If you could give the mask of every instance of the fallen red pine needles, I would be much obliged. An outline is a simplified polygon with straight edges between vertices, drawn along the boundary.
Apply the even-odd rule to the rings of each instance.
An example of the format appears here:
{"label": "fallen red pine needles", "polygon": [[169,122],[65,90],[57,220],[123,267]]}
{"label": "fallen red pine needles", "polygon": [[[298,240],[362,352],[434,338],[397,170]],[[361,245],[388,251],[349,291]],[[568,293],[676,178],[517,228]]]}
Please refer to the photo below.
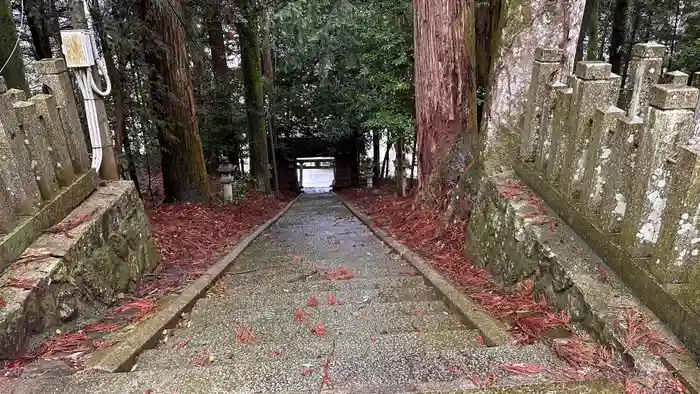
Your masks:
{"label": "fallen red pine needles", "polygon": [[84,333],[88,333],[99,332],[106,333],[118,331],[122,327],[120,324],[112,323],[97,322],[89,325],[83,328],[82,330]]}
{"label": "fallen red pine needles", "polygon": [[89,337],[83,333],[78,332],[76,333],[71,333],[50,338],[46,340],[41,344],[41,348],[39,354],[39,358],[49,358],[58,353],[71,353],[84,352],[92,350],[90,345],[92,344]]}
{"label": "fallen red pine needles", "polygon": [[343,267],[339,267],[335,269],[324,274],[325,277],[330,280],[349,280],[355,277],[354,273],[350,270]]}
{"label": "fallen red pine needles", "polygon": [[180,342],[174,345],[173,344],[173,348],[180,349],[184,348],[192,339],[193,338],[192,336],[188,336],[187,338]]}
{"label": "fallen red pine needles", "polygon": [[[124,314],[128,312],[133,316],[135,316],[135,320],[140,320],[146,317],[155,311],[157,307],[156,303],[153,299],[139,298],[135,298],[130,302],[114,309],[114,313],[119,314]],[[133,314],[135,310],[137,313]]]}
{"label": "fallen red pine needles", "polygon": [[236,338],[236,344],[247,345],[256,344],[260,342],[254,335],[251,328],[247,326],[240,326],[235,328]]}
{"label": "fallen red pine needles", "polygon": [[318,306],[318,302],[316,298],[316,297],[313,296],[309,298],[306,305],[310,307],[316,307]]}
{"label": "fallen red pine needles", "polygon": [[521,375],[531,375],[541,373],[545,371],[544,367],[540,365],[531,364],[523,363],[515,363],[511,364],[503,364],[498,367],[503,370],[514,374]]}
{"label": "fallen red pine needles", "polygon": [[0,298],[0,308],[3,308],[7,306],[7,302],[1,297]]}
{"label": "fallen red pine needles", "polygon": [[34,288],[38,285],[38,280],[22,279],[14,278],[10,278],[4,285],[6,287],[11,287],[26,290],[30,290]]}
{"label": "fallen red pine needles", "polygon": [[301,308],[300,308],[295,311],[295,318],[296,322],[303,323],[307,321],[310,318],[311,314],[308,310]]}
{"label": "fallen red pine needles", "polygon": [[320,336],[324,336],[326,332],[326,328],[325,324],[321,323],[319,323],[314,326],[310,328],[310,333],[313,335]]}
{"label": "fallen red pine needles", "polygon": [[[625,382],[639,372],[625,368],[622,361],[614,358],[610,350],[571,332],[570,315],[555,313],[544,299],[536,300],[533,294],[534,282],[528,279],[516,289],[503,289],[496,284],[486,270],[475,266],[466,261],[462,252],[467,238],[467,222],[458,219],[448,226],[438,228],[436,224],[442,222],[442,212],[419,206],[411,199],[400,199],[384,190],[379,195],[356,189],[342,192],[367,213],[377,226],[385,228],[393,237],[425,256],[429,256],[432,266],[449,278],[467,294],[490,313],[508,323],[519,343],[532,343],[540,340],[548,343],[559,357],[567,362],[568,367],[552,371],[551,378],[557,381],[584,380],[603,376]],[[641,321],[639,316],[625,314],[618,328],[628,349],[644,346],[657,353],[668,352],[670,346]],[[527,214],[529,224],[548,224],[551,231],[556,231],[556,221],[546,215],[546,208],[542,200],[527,194],[519,181],[508,181],[498,189],[506,198],[524,202],[534,210],[533,215]],[[636,390],[628,393],[676,393],[680,384],[677,379],[669,374],[653,377],[654,384],[652,388],[637,384],[627,384]],[[493,384],[495,377],[491,375],[481,377],[466,374],[479,388]],[[563,340],[553,340],[546,337],[549,331],[561,330],[569,331],[570,338]]]}
{"label": "fallen red pine needles", "polygon": [[68,233],[70,230],[74,229],[82,224],[90,221],[92,217],[90,213],[77,216],[68,222],[61,223],[44,231],[48,233],[62,234],[66,236],[66,237],[70,237]]}

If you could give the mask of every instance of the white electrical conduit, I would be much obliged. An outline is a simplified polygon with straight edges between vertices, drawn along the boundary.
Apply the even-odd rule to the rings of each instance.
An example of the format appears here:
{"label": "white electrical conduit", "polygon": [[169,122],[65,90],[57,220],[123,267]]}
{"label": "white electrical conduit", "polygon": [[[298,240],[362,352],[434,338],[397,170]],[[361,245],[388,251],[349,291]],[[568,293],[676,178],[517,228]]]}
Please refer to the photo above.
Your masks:
{"label": "white electrical conduit", "polygon": [[92,160],[91,167],[99,171],[102,161],[102,145],[101,136],[95,101],[95,96],[91,84],[91,70],[88,68],[81,68],[74,71],[79,88],[84,98],[86,116],[88,127],[92,148]]}
{"label": "white electrical conduit", "polygon": [[96,65],[98,69],[102,74],[105,80],[106,87],[103,92],[97,87],[90,67],[77,69],[73,71],[84,99],[86,116],[91,143],[92,151],[92,158],[91,167],[98,171],[101,166],[103,157],[102,150],[102,139],[97,111],[95,94],[105,97],[111,93],[111,84],[104,59],[100,58],[96,58],[98,54],[96,42],[92,29],[92,19],[87,1],[83,1],[85,14],[91,38],[91,42],[92,50]]}

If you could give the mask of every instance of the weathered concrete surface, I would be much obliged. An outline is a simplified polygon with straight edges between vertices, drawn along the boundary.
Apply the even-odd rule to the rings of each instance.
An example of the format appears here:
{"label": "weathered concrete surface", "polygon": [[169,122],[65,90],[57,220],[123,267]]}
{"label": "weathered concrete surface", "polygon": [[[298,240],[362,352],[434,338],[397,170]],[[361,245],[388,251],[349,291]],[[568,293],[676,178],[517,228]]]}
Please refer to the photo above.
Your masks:
{"label": "weathered concrete surface", "polygon": [[137,355],[146,348],[154,346],[163,330],[167,327],[171,327],[184,311],[189,310],[196,301],[227,268],[234,262],[236,258],[261,232],[265,230],[281,216],[294,202],[293,200],[280,212],[238,243],[230,252],[187,287],[174,299],[168,302],[166,306],[153,316],[143,322],[124,339],[117,338],[118,344],[96,352],[86,364],[89,369],[108,372],[120,372],[131,369]]}
{"label": "weathered concrete surface", "polygon": [[[527,215],[534,209],[525,198],[509,198],[514,188],[526,195],[534,195],[534,191],[528,187],[511,171],[483,173],[475,210],[469,225],[469,253],[481,264],[488,268],[495,278],[508,285],[513,284],[526,277],[535,279],[537,291],[559,309],[570,312],[574,321],[580,323],[609,346],[621,352],[625,350],[617,326],[624,311],[629,308],[640,312],[649,318],[651,328],[660,333],[676,346],[683,346],[658,318],[632,294],[627,285],[632,286],[652,310],[663,318],[693,351],[697,351],[696,326],[689,317],[695,314],[655,281],[652,275],[640,267],[632,259],[622,260],[613,254],[602,260],[566,223],[573,223],[578,233],[584,232],[590,237],[595,228],[581,217],[573,206],[564,203],[565,199],[550,188],[545,188],[545,181],[527,166],[518,163],[518,173],[526,177],[528,184],[538,185],[535,189],[539,194],[547,196],[547,201],[556,203],[555,210],[567,213],[560,218],[548,206],[543,214],[536,216]],[[641,350],[627,352],[639,368],[661,368],[662,360]],[[610,269],[626,273],[625,284]],[[543,219],[555,220],[556,228],[552,232],[547,221]],[[596,239],[606,239],[601,233]]]}
{"label": "weathered concrete surface", "polygon": [[115,302],[118,298],[118,294],[127,291],[132,283],[151,271],[158,263],[158,253],[148,225],[148,219],[132,182],[113,182],[99,189],[68,215],[59,226],[74,223],[65,230],[44,233],[29,246],[15,263],[0,278],[0,284],[12,279],[27,280],[37,284],[30,290],[8,287],[0,287],[0,296],[7,302],[7,306],[0,309],[0,357],[11,357],[22,348],[31,335],[76,317],[81,313],[90,312]]}
{"label": "weathered concrete surface", "polygon": [[0,237],[0,270],[7,268],[14,260],[18,258],[29,245],[41,235],[43,231],[59,222],[96,189],[98,182],[97,175],[94,170],[90,170],[76,179],[71,185],[62,189],[54,199],[44,204],[36,214],[19,222],[12,232]]}
{"label": "weathered concrete surface", "polygon": [[504,324],[489,314],[476,303],[466,296],[435,270],[422,257],[394,239],[385,231],[377,227],[372,223],[371,219],[362,213],[348,201],[343,200],[344,204],[385,243],[398,253],[414,267],[424,277],[427,282],[433,286],[451,308],[461,315],[466,324],[476,327],[479,331],[487,344],[491,346],[499,346],[511,344],[515,339],[507,330]]}
{"label": "weathered concrete surface", "polygon": [[[548,393],[553,386],[528,386],[492,391],[478,390],[470,374],[483,377],[490,373],[496,377],[495,388],[550,382],[544,373],[526,377],[513,375],[499,368],[501,364],[535,362],[550,370],[557,362],[545,346],[483,347],[473,328],[462,324],[458,316],[438,300],[434,291],[416,278],[413,268],[380,241],[333,196],[315,197],[304,196],[274,225],[251,244],[235,261],[234,269],[220,279],[173,331],[168,331],[158,347],[143,354],[132,372],[117,374],[82,374],[56,379],[19,380],[4,386],[16,393],[140,393],[149,392],[208,393],[312,393],[320,390],[339,393],[405,393],[409,392],[472,393]],[[592,382],[554,393],[622,393],[620,387]],[[340,267],[348,269],[358,276],[344,281],[330,281],[323,275]],[[249,327],[257,343],[243,344],[237,341],[236,330]],[[334,390],[324,389],[322,374],[326,365]],[[310,312],[308,320],[296,322],[296,311],[303,308]],[[321,323],[327,328],[323,336],[312,334],[310,328]],[[313,295],[318,306],[306,304]]]}

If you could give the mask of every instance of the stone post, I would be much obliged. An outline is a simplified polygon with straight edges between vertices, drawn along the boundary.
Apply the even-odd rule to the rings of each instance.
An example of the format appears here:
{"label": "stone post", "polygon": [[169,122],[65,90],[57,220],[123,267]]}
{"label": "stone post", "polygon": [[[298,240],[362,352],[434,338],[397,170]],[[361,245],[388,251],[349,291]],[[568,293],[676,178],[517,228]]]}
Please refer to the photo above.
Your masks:
{"label": "stone post", "polygon": [[626,111],[629,117],[638,116],[645,119],[649,101],[649,93],[651,86],[658,83],[661,74],[663,63],[663,58],[666,47],[660,44],[648,43],[633,45],[628,71],[628,76],[620,102],[620,107]]}
{"label": "stone post", "polygon": [[35,104],[27,101],[20,101],[13,104],[16,113],[20,127],[24,135],[24,140],[30,161],[30,166],[27,168],[33,172],[35,179],[44,200],[49,201],[53,199],[58,191],[58,187],[54,170],[49,152],[49,148],[44,131],[39,121]]}
{"label": "stone post", "polygon": [[11,211],[17,214],[24,215],[30,214],[32,209],[31,203],[27,197],[16,163],[15,156],[12,150],[11,137],[15,132],[12,127],[16,127],[16,119],[12,110],[8,108],[6,104],[9,103],[9,97],[5,94],[7,90],[6,86],[4,82],[4,78],[0,77],[0,179],[3,181],[1,187],[7,192]]}
{"label": "stone post", "polygon": [[[696,106],[695,113],[693,120],[693,126],[692,133],[690,138],[693,144],[700,144],[700,100]],[[700,89],[700,72],[694,72],[691,81],[691,86]]]}
{"label": "stone post", "polygon": [[539,140],[539,144],[536,150],[535,168],[543,174],[546,170],[550,156],[550,147],[552,140],[554,114],[556,111],[558,102],[556,98],[559,90],[566,89],[566,85],[559,82],[547,83],[546,96],[543,105],[541,128],[540,127],[541,134]]}
{"label": "stone post", "polygon": [[[7,144],[7,149],[11,154],[14,159],[14,166],[8,163],[1,166],[6,170],[12,171],[9,177],[12,180],[9,183],[20,200],[15,199],[19,213],[27,215],[32,213],[42,204],[41,195],[37,184],[33,174],[29,170],[31,162],[25,143],[26,139],[24,132],[19,126],[16,114],[14,110],[13,96],[24,95],[22,90],[11,89],[6,92],[0,94],[0,123],[4,135],[3,136]],[[9,157],[10,153],[5,156]]]}
{"label": "stone post", "polygon": [[553,80],[555,74],[560,67],[561,55],[560,51],[556,49],[547,49],[537,48],[530,83],[525,111],[525,120],[521,140],[520,155],[522,159],[527,162],[531,162],[535,160],[536,148],[539,146],[541,134],[542,118],[544,111],[544,103],[546,98],[549,94],[550,84]]}
{"label": "stone post", "polygon": [[604,188],[608,178],[612,172],[610,164],[613,154],[613,142],[618,120],[623,118],[625,114],[623,110],[613,106],[610,106],[604,109],[597,109],[594,114],[590,144],[587,154],[588,158],[581,185],[581,197],[579,202],[583,212],[589,213],[589,219],[593,219],[599,214],[599,210]]}
{"label": "stone post", "polygon": [[612,142],[612,158],[602,196],[599,220],[599,227],[607,233],[619,233],[622,228],[632,187],[639,180],[636,176],[636,166],[638,155],[638,148],[644,127],[642,119],[638,117],[618,119]]}
{"label": "stone post", "polygon": [[677,149],[676,159],[668,159],[673,166],[674,178],[669,190],[662,222],[660,240],[650,263],[649,268],[662,283],[685,283],[689,282],[693,273],[697,273],[698,265],[700,261],[700,160],[696,148],[682,147]]}
{"label": "stone post", "polygon": [[661,83],[666,84],[675,84],[688,85],[689,75],[680,71],[666,71],[661,78]]}
{"label": "stone post", "polygon": [[698,90],[684,85],[654,85],[650,91],[650,107],[644,133],[642,137],[638,165],[634,172],[635,184],[627,206],[628,211],[621,237],[621,245],[627,248],[630,253],[639,257],[648,257],[657,246],[661,233],[662,221],[670,187],[674,180],[674,172],[673,165],[675,145],[690,128],[698,96]]}
{"label": "stone post", "polygon": [[551,123],[552,125],[551,140],[549,148],[549,156],[546,170],[547,178],[554,184],[559,183],[567,147],[569,146],[571,139],[567,129],[568,120],[573,93],[573,88],[565,88],[556,91],[555,106]]}
{"label": "stone post", "polygon": [[49,153],[57,180],[61,186],[66,186],[72,183],[75,177],[66,139],[60,119],[54,96],[43,94],[39,94],[29,99],[36,105],[39,122],[45,136],[46,136],[49,148]]}
{"label": "stone post", "polygon": [[616,106],[619,100],[622,83],[622,76],[612,73],[611,73],[609,78],[610,84],[610,90],[609,101],[610,105]]}
{"label": "stone post", "polygon": [[576,63],[576,79],[574,83],[572,101],[569,116],[568,132],[571,138],[566,149],[561,177],[561,191],[569,199],[574,201],[580,199],[581,185],[587,164],[589,147],[592,133],[594,112],[597,108],[609,106],[611,64],[597,61],[584,61]]}
{"label": "stone post", "polygon": [[62,123],[75,173],[85,173],[90,167],[90,160],[79,116],[71,82],[65,63],[64,59],[45,59],[38,62],[37,70],[40,75],[40,80],[44,87],[47,93],[54,95],[59,115]]}

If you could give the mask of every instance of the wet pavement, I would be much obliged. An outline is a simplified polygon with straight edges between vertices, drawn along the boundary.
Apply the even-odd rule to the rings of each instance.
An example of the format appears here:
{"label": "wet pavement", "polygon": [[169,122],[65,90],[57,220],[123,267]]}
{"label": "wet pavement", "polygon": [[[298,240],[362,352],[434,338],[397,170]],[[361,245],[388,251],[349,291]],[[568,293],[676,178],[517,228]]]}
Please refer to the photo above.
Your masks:
{"label": "wet pavement", "polygon": [[[501,366],[508,363],[536,362],[550,370],[557,363],[545,346],[484,347],[478,332],[449,309],[413,269],[379,240],[333,194],[304,195],[277,223],[265,232],[238,257],[233,267],[156,347],[141,354],[132,372],[119,374],[81,374],[59,379],[38,379],[13,386],[14,393],[312,393],[326,391],[352,393],[397,393],[420,392],[445,393],[618,393],[604,384],[593,383],[565,388],[539,384],[551,383],[545,374],[523,376],[506,372]],[[512,391],[473,391],[481,386],[505,387],[520,386]]]}

